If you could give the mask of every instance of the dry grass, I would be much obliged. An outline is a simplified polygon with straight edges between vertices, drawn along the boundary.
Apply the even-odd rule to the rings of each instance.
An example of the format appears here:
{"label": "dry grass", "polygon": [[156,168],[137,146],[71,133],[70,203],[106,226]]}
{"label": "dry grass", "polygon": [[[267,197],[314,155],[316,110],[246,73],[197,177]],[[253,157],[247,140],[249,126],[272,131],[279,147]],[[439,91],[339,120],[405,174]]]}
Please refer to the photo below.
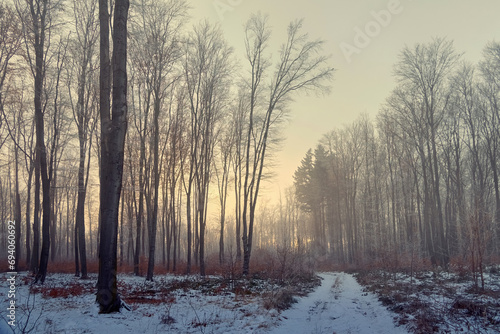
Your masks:
{"label": "dry grass", "polygon": [[[243,277],[242,272],[242,262],[236,259],[234,254],[228,254],[224,263],[220,264],[218,254],[212,254],[206,257],[206,278],[198,277],[199,268],[194,262],[190,270],[194,277],[169,280],[157,280],[154,285],[136,290],[131,286],[119,280],[118,287],[124,301],[128,304],[152,304],[156,305],[174,303],[176,299],[171,295],[176,290],[184,291],[195,290],[206,295],[225,295],[234,294],[235,298],[261,298],[264,307],[268,309],[285,310],[295,301],[295,296],[304,295],[313,290],[320,282],[319,278],[315,276],[313,269],[305,255],[299,252],[288,249],[267,250],[255,249],[252,254],[250,275]],[[44,298],[64,298],[94,293],[93,283],[89,281],[76,281],[66,286],[52,286],[48,280],[46,285],[32,287],[33,291],[41,293]],[[75,275],[75,262],[68,260],[53,262],[49,262],[48,272]],[[167,274],[184,275],[186,270],[186,262],[178,262],[176,271],[169,270],[161,263],[155,265],[154,275],[158,276]],[[97,274],[99,265],[97,260],[88,260],[87,264],[88,274]],[[124,263],[117,268],[119,273],[133,274],[134,270],[133,264]],[[147,257],[141,257],[139,269],[141,276],[146,274],[148,261]],[[33,283],[30,275],[25,275],[25,284]]]}
{"label": "dry grass", "polygon": [[263,304],[264,308],[268,310],[273,309],[280,311],[290,308],[293,304],[297,302],[294,291],[290,289],[281,289],[276,292],[270,292],[263,295]]}
{"label": "dry grass", "polygon": [[80,296],[84,294],[89,294],[95,292],[91,288],[82,284],[76,283],[72,283],[67,286],[62,286],[58,287],[34,285],[30,286],[30,291],[34,293],[41,293],[44,298],[67,298],[73,296]]}
{"label": "dry grass", "polygon": [[[423,271],[415,273],[414,281],[409,279],[409,275],[405,272],[389,273],[383,270],[363,270],[356,274],[358,281],[369,290],[377,294],[382,304],[392,311],[398,314],[398,321],[400,325],[404,325],[414,333],[459,332],[465,329],[471,333],[481,333],[500,328],[500,287],[493,286],[487,290],[476,289],[471,276],[462,277],[460,273],[454,273],[434,271]],[[493,280],[500,281],[500,275],[493,273],[497,278]]]}

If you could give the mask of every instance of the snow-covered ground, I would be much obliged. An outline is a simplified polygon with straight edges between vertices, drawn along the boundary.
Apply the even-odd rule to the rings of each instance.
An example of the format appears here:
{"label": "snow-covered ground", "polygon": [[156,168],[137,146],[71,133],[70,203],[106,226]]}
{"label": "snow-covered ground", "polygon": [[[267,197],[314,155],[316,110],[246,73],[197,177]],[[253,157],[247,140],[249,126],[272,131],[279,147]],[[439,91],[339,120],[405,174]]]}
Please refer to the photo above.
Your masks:
{"label": "snow-covered ground", "polygon": [[422,271],[412,274],[401,272],[390,272],[378,270],[362,272],[358,273],[357,278],[365,287],[365,289],[376,293],[385,306],[398,314],[398,323],[402,324],[412,332],[417,333],[500,333],[500,266],[491,266],[486,268],[484,274],[485,284],[484,289],[475,286],[472,275],[468,271],[456,272],[451,272],[439,270],[433,271]]}
{"label": "snow-covered ground", "polygon": [[[229,292],[223,280],[212,278],[207,281],[194,277],[160,276],[152,283],[131,275],[119,275],[119,286],[123,299],[130,305],[131,311],[123,309],[121,313],[106,315],[98,314],[94,291],[96,276],[91,274],[91,280],[81,280],[68,274],[49,274],[44,285],[35,288],[36,293],[29,293],[29,278],[24,274],[18,274],[16,288],[16,322],[15,333],[21,333],[25,324],[25,332],[38,333],[164,333],[305,333],[405,333],[404,328],[395,327],[392,314],[384,308],[373,294],[364,292],[352,276],[344,273],[323,273],[321,285],[308,295],[298,299],[291,309],[280,312],[268,306],[278,287],[260,280],[252,281],[238,293]],[[11,327],[7,325],[8,283],[0,285],[0,333],[12,333]],[[9,275],[1,273],[0,282],[5,282]]]}
{"label": "snow-covered ground", "polygon": [[290,309],[282,313],[283,320],[278,327],[274,328],[269,332],[278,334],[305,333],[382,333],[386,334],[395,333],[408,333],[403,327],[395,327],[393,319],[394,315],[383,307],[374,294],[364,292],[352,275],[344,273],[324,273],[319,275],[323,280],[321,286],[312,293],[302,299]]}

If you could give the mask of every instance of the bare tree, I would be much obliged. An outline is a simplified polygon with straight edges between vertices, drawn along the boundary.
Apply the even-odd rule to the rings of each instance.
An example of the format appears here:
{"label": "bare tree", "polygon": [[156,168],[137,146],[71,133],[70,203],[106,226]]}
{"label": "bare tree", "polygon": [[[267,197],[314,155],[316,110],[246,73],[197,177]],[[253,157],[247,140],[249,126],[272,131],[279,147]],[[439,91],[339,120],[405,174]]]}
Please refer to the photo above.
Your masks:
{"label": "bare tree", "polygon": [[[446,264],[449,259],[447,241],[445,236],[443,210],[441,200],[439,163],[438,154],[438,130],[448,103],[446,81],[447,76],[453,68],[460,56],[454,50],[452,42],[441,39],[434,39],[430,44],[418,44],[412,49],[405,47],[401,53],[400,59],[395,68],[395,75],[406,91],[414,91],[416,111],[419,115],[420,127],[419,131],[424,135],[425,142],[421,154],[425,159],[423,163],[425,188],[424,193],[426,197],[424,201],[425,210],[424,216],[429,228],[429,249],[433,263],[438,263]],[[437,221],[431,218],[437,216]],[[431,241],[435,238],[436,242]]]}
{"label": "bare tree", "polygon": [[38,175],[42,181],[43,206],[42,231],[42,248],[40,256],[40,262],[36,279],[44,282],[46,273],[49,253],[50,241],[49,235],[50,217],[50,187],[47,163],[47,158],[46,149],[44,141],[44,123],[42,105],[42,93],[44,74],[44,47],[47,25],[46,25],[48,1],[37,1],[29,0],[29,7],[33,26],[35,58],[34,76],[35,82],[35,95],[34,99],[35,107],[36,141],[36,151],[39,169]]}
{"label": "bare tree", "polygon": [[243,153],[244,147],[244,139],[246,131],[246,127],[245,121],[248,115],[249,105],[249,100],[244,87],[240,87],[238,91],[237,101],[237,106],[233,110],[231,122],[231,127],[234,132],[233,140],[234,152],[231,163],[234,176],[235,213],[235,221],[236,261],[240,261],[242,256],[241,249],[241,241],[242,201],[242,181],[243,161],[244,157]]}
{"label": "bare tree", "polygon": [[19,108],[22,104],[22,98],[23,94],[19,91],[13,92],[16,88],[14,84],[5,84],[7,78],[12,82],[16,71],[12,63],[16,55],[20,54],[22,43],[22,35],[20,19],[16,14],[14,8],[7,4],[1,4],[0,7],[0,104],[0,148],[4,145],[4,140],[2,137],[2,126],[4,122],[8,123],[4,108],[5,95],[11,93],[13,96],[18,95],[21,103],[17,106],[18,110],[13,109],[14,122],[13,129],[7,124],[9,134],[13,142],[14,159],[15,169],[15,201],[14,216],[16,236],[15,249],[15,271],[18,271],[21,255],[21,202],[19,182],[19,156],[21,149],[21,131],[23,123],[23,109]]}
{"label": "bare tree", "polygon": [[[97,14],[97,0],[92,0],[75,2],[73,6],[74,26],[76,36],[72,42],[73,62],[68,74],[68,89],[72,106],[74,120],[78,129],[79,151],[78,180],[78,197],[75,218],[75,228],[77,236],[75,240],[75,250],[78,250],[74,258],[80,260],[76,262],[76,275],[80,276],[79,268],[81,270],[81,278],[87,278],[86,248],[85,233],[85,204],[90,167],[90,150],[93,131],[96,124],[96,101],[94,83],[96,68],[95,59],[98,35]],[[76,81],[76,102],[72,97],[73,85],[71,84]],[[73,79],[72,69],[76,69],[76,80]]]}
{"label": "bare tree", "polygon": [[[183,86],[178,86],[178,90],[175,94],[176,103],[174,108],[169,108],[169,122],[168,151],[165,155],[167,165],[165,169],[165,174],[164,205],[163,212],[165,241],[167,261],[167,269],[169,269],[172,261],[172,271],[177,271],[177,261],[180,251],[180,245],[179,241],[180,235],[180,210],[182,192],[179,188],[179,180],[182,176],[184,171],[184,164],[186,160],[187,153],[185,149],[187,145],[187,139],[185,135],[186,127],[186,120],[185,113],[187,109],[185,105],[187,101],[185,95],[186,92]],[[168,189],[170,198],[167,199],[167,191]]]}
{"label": "bare tree", "polygon": [[47,136],[51,139],[47,141],[48,151],[48,170],[50,189],[50,234],[50,257],[51,261],[55,261],[57,242],[56,240],[57,230],[56,220],[59,208],[55,201],[60,197],[57,192],[59,188],[57,183],[58,179],[58,173],[67,143],[71,137],[67,135],[71,124],[65,116],[66,112],[66,104],[63,100],[61,82],[64,68],[68,59],[67,53],[68,47],[68,38],[61,36],[56,48],[50,54],[51,61],[47,63],[47,72],[46,87],[43,95],[51,97],[45,101],[44,109],[44,113],[50,115],[50,122],[47,128]]}
{"label": "bare tree", "polygon": [[[14,154],[14,216],[16,236],[15,253],[15,270],[19,269],[19,262],[22,255],[21,250],[21,226],[22,224],[21,217],[20,172],[19,168],[20,162],[20,155],[24,155],[27,160],[30,158],[29,154],[26,150],[26,126],[24,102],[24,85],[22,82],[19,88],[11,87],[8,102],[5,106],[2,106],[2,116],[5,123],[5,127],[11,140]],[[27,237],[29,241],[29,233]]]}
{"label": "bare tree", "polygon": [[[208,192],[210,183],[212,163],[216,141],[218,136],[217,125],[226,107],[230,83],[230,59],[232,50],[223,39],[220,28],[212,26],[207,22],[203,22],[195,27],[193,36],[186,41],[186,46],[184,64],[184,77],[191,116],[191,124],[190,169],[187,184],[187,211],[191,210],[190,205],[193,182],[196,189],[195,203],[197,220],[199,229],[199,252],[200,274],[205,275],[204,250]],[[188,273],[190,270],[191,218],[188,213]]]}
{"label": "bare tree", "polygon": [[484,83],[480,88],[481,92],[485,99],[484,108],[486,109],[484,112],[484,125],[482,129],[485,134],[487,152],[489,159],[493,181],[495,200],[495,211],[494,218],[496,222],[496,229],[497,239],[500,240],[500,181],[498,160],[500,156],[500,43],[496,42],[491,42],[485,48],[483,52],[483,61],[478,65],[481,72]]}
{"label": "bare tree", "polygon": [[[22,36],[19,18],[16,14],[14,8],[6,4],[1,4],[0,7],[0,111],[3,116],[4,110],[4,98],[5,94],[4,89],[5,80],[11,72],[12,63],[11,62],[15,55],[19,53],[22,45]],[[0,119],[0,131],[2,127],[2,119]],[[4,141],[0,139],[0,148]]]}
{"label": "bare tree", "polygon": [[327,65],[328,57],[319,54],[324,43],[319,40],[310,41],[307,34],[301,34],[302,21],[291,22],[288,28],[287,42],[281,47],[279,60],[266,94],[261,86],[270,63],[264,54],[268,45],[270,34],[266,17],[259,15],[253,15],[247,23],[245,29],[245,42],[247,59],[250,66],[250,78],[246,84],[249,92],[249,100],[248,127],[244,142],[243,179],[243,207],[242,211],[243,243],[243,273],[248,275],[249,271],[256,206],[266,159],[266,153],[274,125],[279,121],[291,99],[290,93],[299,91],[320,90],[326,90],[325,82],[331,79],[334,70]]}
{"label": "bare tree", "polygon": [[[152,172],[147,181],[146,189],[149,189],[147,196],[148,208],[148,232],[149,244],[147,280],[152,280],[155,260],[157,222],[158,218],[159,190],[162,161],[160,157],[160,126],[159,121],[161,113],[164,109],[172,109],[168,104],[167,94],[172,90],[168,89],[176,82],[179,75],[174,73],[174,65],[181,54],[179,46],[179,33],[187,7],[184,1],[178,0],[173,0],[166,2],[142,1],[138,7],[138,15],[136,24],[132,25],[131,30],[134,38],[135,54],[135,62],[139,67],[140,74],[137,79],[143,81],[144,99],[142,105],[145,110],[145,118],[147,118],[150,109],[152,110],[150,148],[149,150],[152,154]],[[146,130],[147,119],[143,119]],[[148,41],[144,50],[144,40]]]}
{"label": "bare tree", "polygon": [[[34,81],[34,116],[36,137],[35,154],[35,192],[34,251],[32,261],[37,261],[38,247],[38,219],[40,183],[40,178],[42,183],[43,206],[42,215],[42,246],[39,267],[31,265],[37,272],[36,281],[44,282],[46,274],[50,248],[51,201],[51,181],[55,158],[55,154],[50,156],[50,163],[48,157],[45,140],[44,116],[48,102],[44,96],[44,85],[47,72],[47,59],[50,43],[50,34],[55,24],[55,16],[60,7],[60,1],[38,0],[18,0],[15,5],[19,15],[24,18],[23,23],[23,30],[26,49],[26,56]],[[58,96],[56,91],[54,99],[54,110],[53,115],[55,120],[57,116],[56,107]],[[59,134],[54,133],[51,149],[54,150]],[[56,90],[59,82],[56,74]]]}
{"label": "bare tree", "polygon": [[235,213],[235,229],[236,253],[235,260],[240,262],[242,255],[241,243],[242,201],[242,178],[244,154],[244,141],[246,130],[246,126],[245,122],[248,116],[249,104],[249,99],[245,87],[239,87],[237,96],[236,107],[233,108],[231,123],[231,127],[234,132],[233,138],[234,152],[231,163],[234,176]]}
{"label": "bare tree", "polygon": [[110,115],[110,97],[111,80],[109,50],[109,21],[108,4],[106,0],[99,0],[100,38],[100,108],[101,130],[101,152],[100,209],[100,220],[101,218],[99,249],[99,273],[97,287],[97,300],[100,306],[100,313],[109,313],[119,311],[121,306],[121,302],[117,289],[117,245],[119,205],[122,185],[124,148],[127,126],[127,29],[129,0],[117,0],[114,6],[113,29],[113,55],[112,68],[113,72],[112,111]]}
{"label": "bare tree", "polygon": [[[137,172],[132,174],[132,159],[130,159],[131,181],[132,186],[136,217],[136,235],[134,257],[134,273],[137,277],[141,274],[139,265],[141,250],[142,221],[144,217],[144,204],[146,164],[146,135],[148,127],[148,123],[149,117],[151,92],[145,97],[140,96],[143,94],[141,84],[137,85],[139,93],[137,99],[139,100],[137,109],[136,111],[135,92],[135,71],[140,72],[141,66],[132,66],[131,85],[132,98],[131,112],[134,117],[134,125],[137,131],[139,143],[139,163]],[[133,140],[138,140],[129,135],[130,143],[129,148],[132,144]],[[139,193],[138,201],[136,200],[136,189]],[[132,55],[132,63],[134,60],[134,55]],[[138,179],[136,185],[136,173]],[[148,102],[143,104],[143,101]]]}
{"label": "bare tree", "polygon": [[224,238],[226,215],[226,208],[228,191],[230,172],[231,162],[233,159],[235,128],[232,126],[225,129],[223,136],[219,143],[219,149],[220,167],[215,162],[214,169],[217,180],[220,208],[220,221],[219,244],[219,261],[221,265],[225,262],[224,245]]}

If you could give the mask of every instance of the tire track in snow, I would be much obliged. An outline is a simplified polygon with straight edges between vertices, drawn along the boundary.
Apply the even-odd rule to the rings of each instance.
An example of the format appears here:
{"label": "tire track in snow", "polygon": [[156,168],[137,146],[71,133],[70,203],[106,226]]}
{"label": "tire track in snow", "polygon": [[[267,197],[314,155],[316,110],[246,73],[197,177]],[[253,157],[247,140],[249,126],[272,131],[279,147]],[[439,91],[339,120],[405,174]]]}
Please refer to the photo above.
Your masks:
{"label": "tire track in snow", "polygon": [[344,273],[323,273],[319,275],[322,279],[322,284],[316,290],[305,297],[299,299],[298,303],[282,313],[283,320],[278,327],[274,328],[269,332],[278,334],[309,333],[313,334],[334,333],[409,333],[404,327],[396,327],[393,321],[393,314],[382,306],[374,294],[365,292],[352,275]]}

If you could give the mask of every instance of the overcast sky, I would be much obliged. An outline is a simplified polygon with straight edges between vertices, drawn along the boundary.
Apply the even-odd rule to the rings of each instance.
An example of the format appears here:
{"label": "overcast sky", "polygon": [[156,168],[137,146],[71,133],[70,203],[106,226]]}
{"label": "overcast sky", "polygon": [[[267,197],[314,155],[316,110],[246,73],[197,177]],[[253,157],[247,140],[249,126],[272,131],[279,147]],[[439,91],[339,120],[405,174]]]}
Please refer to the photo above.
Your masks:
{"label": "overcast sky", "polygon": [[[285,138],[281,151],[277,153],[278,166],[274,169],[277,175],[268,186],[268,193],[274,193],[293,184],[292,175],[308,149],[314,147],[324,133],[356,120],[364,112],[373,119],[395,85],[392,74],[400,50],[406,45],[429,42],[434,37],[445,37],[453,41],[457,51],[464,52],[464,59],[475,62],[480,59],[483,48],[488,41],[500,40],[500,0],[494,0],[325,0],[214,0],[191,0],[193,22],[205,17],[220,24],[225,33],[225,37],[234,48],[239,59],[243,59],[243,25],[253,12],[268,14],[273,31],[272,40],[278,47],[284,40],[287,25],[291,20],[303,18],[305,31],[313,38],[326,40],[325,52],[331,55],[331,65],[336,68],[331,94],[325,97],[303,96],[296,98],[291,108],[290,119],[284,131]],[[368,33],[367,39],[360,32]]]}

